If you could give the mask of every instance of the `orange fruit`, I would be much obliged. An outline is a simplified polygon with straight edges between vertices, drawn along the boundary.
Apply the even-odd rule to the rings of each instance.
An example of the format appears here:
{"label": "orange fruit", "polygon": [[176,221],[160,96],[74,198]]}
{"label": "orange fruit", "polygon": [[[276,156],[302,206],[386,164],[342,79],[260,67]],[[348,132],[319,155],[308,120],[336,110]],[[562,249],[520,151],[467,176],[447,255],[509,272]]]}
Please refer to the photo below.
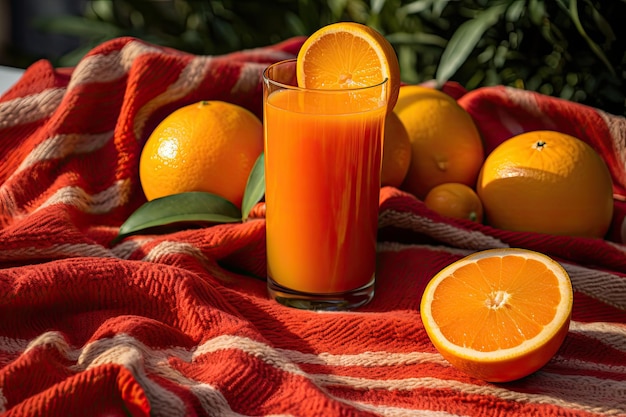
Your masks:
{"label": "orange fruit", "polygon": [[487,250],[472,254],[449,265],[436,274],[426,287],[421,301],[420,312],[425,329],[434,346],[452,365],[474,377],[493,382],[504,382],[519,379],[540,369],[554,356],[562,344],[568,331],[573,301],[573,292],[569,276],[560,264],[544,254],[524,249],[509,248]]}
{"label": "orange fruit", "polygon": [[411,146],[409,136],[403,124],[395,113],[391,112],[386,115],[384,134],[384,141],[382,159],[381,186],[392,186],[398,188],[403,181],[408,170],[411,158]]}
{"label": "orange fruit", "polygon": [[610,226],[613,214],[613,196],[611,175],[606,164],[597,152],[586,143],[574,137],[556,131],[532,131],[511,138],[502,143],[488,155],[481,170],[476,188],[485,208],[487,222],[495,227],[508,230],[591,237],[603,237]]}
{"label": "orange fruit", "polygon": [[392,46],[381,33],[365,25],[353,22],[339,22],[322,27],[307,38],[298,52],[296,70],[298,85],[305,88],[326,89],[356,88],[377,85],[387,79],[388,110],[392,110],[396,103],[400,86],[400,71],[397,56]]}
{"label": "orange fruit", "polygon": [[470,187],[464,184],[458,183],[444,183],[434,187],[429,191],[424,200],[425,205],[434,211],[444,216],[460,219],[466,219],[480,223],[483,221],[483,208],[481,200],[475,191]]}
{"label": "orange fruit", "polygon": [[410,84],[405,84],[400,87],[399,96],[394,109],[397,112],[402,110],[416,101],[425,97],[432,93],[433,96],[442,99],[446,99],[452,102],[457,102],[452,97],[445,93],[434,88],[431,88],[420,85]]}
{"label": "orange fruit", "polygon": [[220,101],[202,101],[181,108],[171,113],[156,127],[147,140],[142,151],[139,164],[140,181],[145,195],[148,200],[184,192],[203,191],[218,195],[241,207],[244,192],[250,172],[256,160],[263,150],[263,129],[260,119],[246,109],[237,105]]}
{"label": "orange fruit", "polygon": [[473,187],[484,159],[483,143],[478,130],[470,115],[450,97],[441,91],[416,85],[407,85],[400,88],[399,99],[394,111],[399,117],[408,131],[412,147],[412,155],[410,167],[401,188],[423,199],[434,186],[444,183],[457,182]]}

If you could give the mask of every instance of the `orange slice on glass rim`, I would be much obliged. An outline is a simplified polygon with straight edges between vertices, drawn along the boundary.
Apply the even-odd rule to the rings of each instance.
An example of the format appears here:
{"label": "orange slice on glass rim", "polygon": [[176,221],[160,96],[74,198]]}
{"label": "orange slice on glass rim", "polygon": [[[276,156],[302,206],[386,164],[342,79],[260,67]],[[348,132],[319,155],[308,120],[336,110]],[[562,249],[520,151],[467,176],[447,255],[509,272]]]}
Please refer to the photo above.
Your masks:
{"label": "orange slice on glass rim", "polygon": [[436,348],[451,364],[472,376],[486,381],[501,382],[516,380],[531,374],[545,365],[558,351],[568,331],[573,301],[573,291],[568,274],[560,264],[546,255],[525,249],[509,248],[480,251],[456,261],[436,274],[427,286],[422,297],[420,310],[424,326],[429,337]]}
{"label": "orange slice on glass rim", "polygon": [[315,32],[304,42],[297,56],[297,81],[299,86],[305,88],[328,89],[356,88],[377,85],[387,79],[388,111],[392,110],[397,100],[400,86],[400,71],[397,56],[392,46],[382,34],[368,26],[353,22],[340,22],[324,26]]}

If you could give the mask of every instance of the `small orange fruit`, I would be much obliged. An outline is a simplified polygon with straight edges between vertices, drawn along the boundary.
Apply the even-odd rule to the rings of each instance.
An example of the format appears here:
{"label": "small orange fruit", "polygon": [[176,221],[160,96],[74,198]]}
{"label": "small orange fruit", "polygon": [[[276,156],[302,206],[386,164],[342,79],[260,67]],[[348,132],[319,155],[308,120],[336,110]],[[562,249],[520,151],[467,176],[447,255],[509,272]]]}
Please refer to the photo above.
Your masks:
{"label": "small orange fruit", "polygon": [[476,188],[485,208],[487,222],[495,227],[508,230],[591,237],[603,237],[610,226],[613,213],[613,202],[612,179],[606,164],[597,152],[586,143],[574,137],[556,131],[532,131],[511,138],[502,143],[488,155],[480,173]]}
{"label": "small orange fruit", "polygon": [[475,191],[470,187],[464,184],[458,183],[443,183],[434,187],[429,191],[424,200],[425,205],[434,211],[444,216],[460,219],[466,219],[480,223],[483,221],[483,208],[481,200]]}
{"label": "small orange fruit", "polygon": [[425,329],[434,346],[452,365],[474,377],[493,382],[504,382],[519,379],[540,369],[554,356],[562,344],[568,331],[573,303],[573,292],[569,276],[560,264],[544,254],[524,249],[508,248],[487,250],[475,253],[459,260],[446,267],[436,274],[426,287],[421,301],[420,312]]}
{"label": "small orange fruit", "polygon": [[434,89],[413,85],[400,87],[399,99],[394,111],[399,117],[408,131],[412,147],[412,155],[410,167],[401,188],[423,199],[431,188],[442,183],[457,182],[473,187],[484,159],[484,151],[481,137],[471,116],[450,97],[444,93]]}
{"label": "small orange fruit", "polygon": [[250,171],[263,149],[263,130],[261,122],[253,113],[238,105],[220,101],[203,101],[180,108],[169,115],[153,131],[144,145],[139,164],[140,181],[147,200],[184,192],[201,191],[212,193],[220,196],[240,207]]}
{"label": "small orange fruit", "polygon": [[394,112],[390,112],[386,115],[384,134],[384,142],[382,160],[381,185],[386,186],[400,187],[405,177],[408,170],[411,158],[411,145],[407,130]]}
{"label": "small orange fruit", "polygon": [[353,22],[339,22],[322,27],[312,34],[303,44],[297,56],[297,77],[298,85],[305,88],[328,89],[355,88],[377,85],[387,79],[388,110],[392,110],[396,103],[400,86],[400,71],[397,56],[392,46],[382,34],[367,26]]}

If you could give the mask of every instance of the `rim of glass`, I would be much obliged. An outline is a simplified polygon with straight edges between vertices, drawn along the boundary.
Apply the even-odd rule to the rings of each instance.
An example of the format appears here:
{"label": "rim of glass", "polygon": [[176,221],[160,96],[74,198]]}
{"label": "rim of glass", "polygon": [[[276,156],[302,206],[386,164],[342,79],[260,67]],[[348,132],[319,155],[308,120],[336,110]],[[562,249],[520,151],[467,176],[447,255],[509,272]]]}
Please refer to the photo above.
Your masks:
{"label": "rim of glass", "polygon": [[262,76],[265,81],[281,88],[304,91],[328,92],[329,93],[336,92],[361,91],[383,86],[388,82],[388,78],[383,79],[381,82],[372,85],[344,88],[333,88],[327,89],[302,87],[295,85],[286,84],[272,79],[267,74],[272,67],[291,62],[296,63],[297,59],[295,57],[290,59],[282,60],[268,65],[263,71]]}

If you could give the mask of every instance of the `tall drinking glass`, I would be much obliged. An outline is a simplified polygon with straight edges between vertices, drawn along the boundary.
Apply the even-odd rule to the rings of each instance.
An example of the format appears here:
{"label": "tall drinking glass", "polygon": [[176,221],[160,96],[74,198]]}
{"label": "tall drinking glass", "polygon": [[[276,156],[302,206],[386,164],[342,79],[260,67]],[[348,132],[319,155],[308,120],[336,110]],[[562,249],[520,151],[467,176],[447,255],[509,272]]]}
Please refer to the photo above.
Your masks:
{"label": "tall drinking glass", "polygon": [[269,295],[282,304],[303,309],[338,310],[358,307],[370,301],[374,295],[377,231],[384,122],[387,109],[387,82],[361,88],[330,90],[298,88],[296,80],[296,60],[287,60],[269,66],[263,73],[264,103],[266,205],[267,280]]}

